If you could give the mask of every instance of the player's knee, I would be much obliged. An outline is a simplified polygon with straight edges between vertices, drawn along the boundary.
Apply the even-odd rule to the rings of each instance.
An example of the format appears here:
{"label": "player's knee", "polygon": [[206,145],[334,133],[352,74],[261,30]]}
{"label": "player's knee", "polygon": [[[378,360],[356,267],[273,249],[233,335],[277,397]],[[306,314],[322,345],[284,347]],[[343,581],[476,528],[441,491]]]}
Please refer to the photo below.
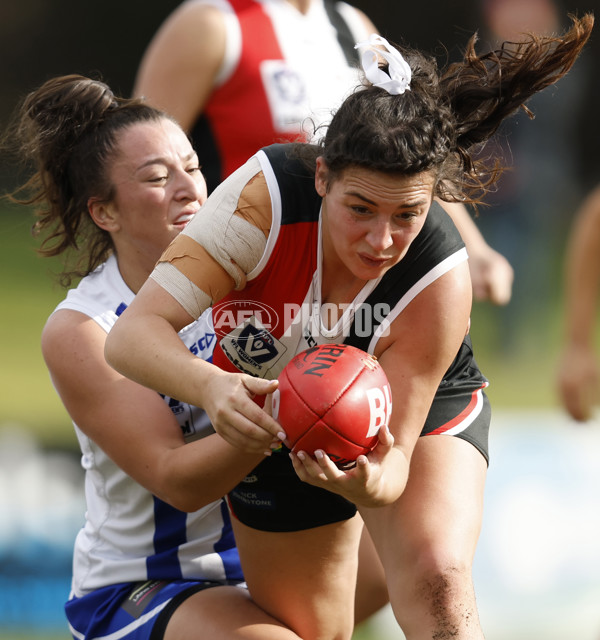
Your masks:
{"label": "player's knee", "polygon": [[458,637],[463,629],[476,620],[477,616],[474,606],[472,583],[470,569],[464,565],[456,566],[449,564],[444,565],[431,561],[420,563],[412,585],[404,584],[404,600],[394,599],[394,613],[407,638],[422,637],[423,629],[427,628],[435,638],[440,640]]}
{"label": "player's knee", "polygon": [[419,609],[424,609],[442,611],[453,606],[458,602],[470,599],[472,591],[472,583],[471,562],[448,549],[442,549],[435,547],[421,550],[413,556],[411,568],[405,574],[407,579],[402,582],[401,588],[404,592],[405,602],[420,603]]}
{"label": "player's knee", "polygon": [[417,594],[431,609],[441,613],[450,608],[455,607],[458,602],[463,601],[466,594],[471,592],[471,574],[466,567],[451,566],[439,567],[432,567],[416,582],[417,588]]}

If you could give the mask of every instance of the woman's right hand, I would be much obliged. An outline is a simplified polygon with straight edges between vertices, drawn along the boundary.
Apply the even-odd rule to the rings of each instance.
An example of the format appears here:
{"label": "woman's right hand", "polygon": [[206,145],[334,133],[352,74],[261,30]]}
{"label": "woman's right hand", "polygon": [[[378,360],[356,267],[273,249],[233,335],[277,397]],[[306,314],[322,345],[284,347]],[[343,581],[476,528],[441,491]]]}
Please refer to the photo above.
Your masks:
{"label": "woman's right hand", "polygon": [[266,396],[276,390],[278,384],[277,380],[266,380],[243,374],[218,371],[211,379],[204,392],[203,406],[211,420],[216,432],[231,445],[249,453],[270,453],[273,444],[279,446],[286,436],[280,424],[253,399],[259,396]]}
{"label": "woman's right hand", "polygon": [[303,451],[290,454],[293,466],[298,476],[302,481],[338,494],[357,505],[367,507],[377,507],[392,503],[400,496],[405,488],[408,470],[408,461],[400,449],[394,447],[394,438],[387,427],[380,430],[378,444],[368,455],[359,455],[354,466],[346,469],[339,469],[324,451],[316,449],[314,457]]}

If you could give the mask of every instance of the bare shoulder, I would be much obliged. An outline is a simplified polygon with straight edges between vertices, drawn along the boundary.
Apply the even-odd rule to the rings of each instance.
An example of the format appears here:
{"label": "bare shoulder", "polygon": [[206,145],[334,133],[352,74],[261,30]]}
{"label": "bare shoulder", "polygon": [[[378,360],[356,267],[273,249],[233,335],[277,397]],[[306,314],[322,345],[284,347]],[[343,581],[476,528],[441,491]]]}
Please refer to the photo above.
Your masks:
{"label": "bare shoulder", "polygon": [[44,355],[49,354],[50,356],[55,349],[61,350],[65,344],[72,344],[82,337],[82,333],[86,333],[85,327],[91,323],[101,331],[100,327],[87,315],[78,311],[67,309],[60,309],[52,314],[46,322],[42,331],[42,338],[41,342]]}
{"label": "bare shoulder", "polygon": [[468,260],[458,264],[438,278],[422,291],[409,306],[415,303],[414,313],[411,320],[437,334],[442,338],[446,336],[451,340],[453,335],[462,340],[467,329],[472,308],[472,288]]}
{"label": "bare shoulder", "polygon": [[93,319],[78,311],[64,309],[55,312],[48,320],[42,332],[42,352],[54,386],[71,418],[89,434],[96,432],[92,426],[106,419],[116,382],[121,377],[106,362],[104,355],[104,347],[107,334]]}
{"label": "bare shoulder", "polygon": [[472,289],[467,260],[457,265],[424,288],[393,321],[387,337],[380,340],[379,348],[381,352],[400,348],[404,352],[415,352],[415,362],[423,362],[424,354],[429,354],[426,359],[432,362],[447,351],[453,356],[468,329],[472,303]]}
{"label": "bare shoulder", "polygon": [[165,20],[152,39],[143,55],[135,80],[134,95],[146,98],[149,102],[173,115],[185,130],[189,130],[197,116],[201,112],[224,60],[227,43],[227,31],[224,13],[216,6],[193,1],[183,3]]}
{"label": "bare shoulder", "polygon": [[187,33],[195,30],[199,28],[203,29],[209,29],[220,28],[224,23],[224,15],[222,10],[215,4],[199,1],[189,0],[180,4],[167,18],[157,33],[173,32],[178,34]]}
{"label": "bare shoulder", "polygon": [[368,32],[373,33],[378,33],[379,31],[368,16],[361,10],[355,7],[355,9],[360,18],[363,22]]}
{"label": "bare shoulder", "polygon": [[158,54],[170,56],[177,55],[182,59],[195,52],[209,52],[218,44],[224,45],[226,34],[224,14],[218,7],[200,2],[184,2],[171,13],[156,32],[144,56],[142,66],[147,59],[152,59]]}
{"label": "bare shoulder", "polygon": [[43,329],[41,339],[41,346],[44,359],[53,376],[64,374],[77,376],[84,368],[88,367],[94,362],[104,367],[103,349],[106,336],[106,332],[88,316],[78,311],[66,309],[56,311],[50,316]]}

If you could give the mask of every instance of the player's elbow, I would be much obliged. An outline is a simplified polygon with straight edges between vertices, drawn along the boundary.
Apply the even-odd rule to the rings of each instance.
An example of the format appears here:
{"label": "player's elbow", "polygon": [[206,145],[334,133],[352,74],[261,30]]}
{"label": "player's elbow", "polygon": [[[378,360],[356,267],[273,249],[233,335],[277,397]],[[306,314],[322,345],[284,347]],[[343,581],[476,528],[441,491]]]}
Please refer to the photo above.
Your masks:
{"label": "player's elbow", "polygon": [[162,501],[168,504],[172,507],[182,512],[189,513],[195,512],[220,498],[219,496],[208,495],[196,488],[195,490],[171,480],[161,482],[161,488],[160,495],[156,494]]}
{"label": "player's elbow", "polygon": [[104,356],[107,363],[116,370],[119,370],[120,360],[119,356],[122,352],[120,336],[120,328],[117,322],[111,329],[106,338],[104,348]]}
{"label": "player's elbow", "polygon": [[193,496],[184,492],[174,492],[168,496],[163,497],[162,500],[174,508],[182,512],[189,513],[195,512],[207,505],[208,502],[201,500],[197,494]]}

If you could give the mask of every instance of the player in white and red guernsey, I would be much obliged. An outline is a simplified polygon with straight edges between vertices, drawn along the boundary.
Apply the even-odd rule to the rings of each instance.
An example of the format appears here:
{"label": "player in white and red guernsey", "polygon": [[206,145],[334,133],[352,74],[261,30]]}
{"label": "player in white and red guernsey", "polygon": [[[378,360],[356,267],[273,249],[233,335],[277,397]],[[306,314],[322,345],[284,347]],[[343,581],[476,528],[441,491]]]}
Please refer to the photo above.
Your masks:
{"label": "player in white and red guernsey", "polygon": [[[363,13],[346,3],[335,0],[304,0],[297,2],[282,0],[189,0],[179,7],[165,23],[151,44],[140,67],[135,91],[175,116],[185,129],[189,130],[207,181],[209,192],[260,148],[273,142],[305,140],[311,137],[315,127],[330,119],[331,110],[336,108],[357,83],[359,63],[353,44],[364,39],[375,29]],[[209,26],[223,35],[211,46],[208,31]],[[199,34],[197,43],[191,40],[194,30]]]}
{"label": "player in white and red guernsey", "polygon": [[[119,371],[152,388],[170,391],[205,408],[219,434],[237,446],[254,451],[268,448],[273,437],[285,441],[284,427],[258,408],[253,398],[274,392],[277,384],[268,380],[304,344],[333,338],[364,346],[379,358],[390,383],[394,403],[389,432],[380,432],[380,444],[351,470],[339,470],[323,452],[314,456],[270,454],[230,496],[235,519],[234,528],[246,579],[257,603],[270,609],[291,600],[326,624],[332,609],[309,586],[316,576],[314,558],[339,558],[339,589],[352,579],[339,546],[330,544],[333,532],[352,542],[354,505],[358,505],[385,567],[392,606],[407,638],[418,640],[447,637],[482,640],[470,570],[481,524],[489,412],[483,389],[488,384],[476,365],[468,337],[471,291],[466,254],[459,234],[434,200],[477,203],[499,176],[493,159],[473,155],[507,116],[516,111],[530,96],[557,81],[570,69],[591,33],[593,16],[577,19],[562,38],[531,37],[516,56],[506,47],[479,57],[471,40],[463,61],[441,70],[423,54],[407,48],[397,48],[375,35],[363,44],[362,61],[367,81],[336,111],[321,145],[296,145],[264,149],[218,187],[189,226],[167,249],[151,276],[107,338],[106,357]],[[216,311],[222,302],[230,313],[243,306],[240,321],[223,333],[213,364],[190,358],[173,333],[212,305]],[[280,327],[275,320],[287,305],[309,303],[308,318],[291,331],[292,316]],[[257,317],[268,306],[274,317],[268,329]]]}

